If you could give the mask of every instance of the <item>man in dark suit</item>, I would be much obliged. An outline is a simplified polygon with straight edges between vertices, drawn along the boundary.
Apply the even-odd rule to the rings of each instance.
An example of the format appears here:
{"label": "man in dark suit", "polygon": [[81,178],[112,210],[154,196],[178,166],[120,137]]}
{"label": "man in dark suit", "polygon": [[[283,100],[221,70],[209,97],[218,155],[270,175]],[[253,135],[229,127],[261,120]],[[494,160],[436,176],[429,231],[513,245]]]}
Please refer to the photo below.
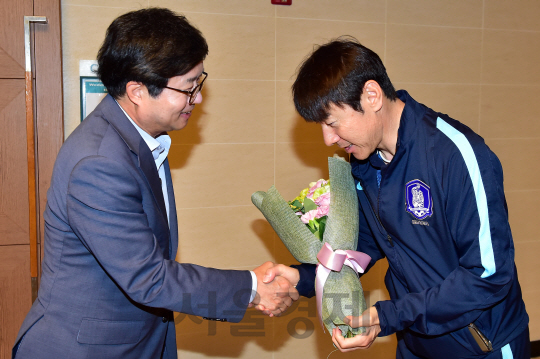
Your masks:
{"label": "man in dark suit", "polygon": [[137,358],[177,358],[173,310],[216,320],[239,322],[249,305],[259,306],[271,315],[279,315],[299,296],[291,283],[282,277],[270,283],[263,283],[264,272],[274,264],[269,262],[251,271],[220,270],[175,262],[178,235],[174,195],[167,155],[171,142],[167,132],[184,128],[195,105],[203,101],[200,92],[206,76],[202,63],[209,50],[202,34],[188,23],[185,18],[165,9],[153,8],[127,13],[116,19],[108,28],[106,38],[98,54],[99,76],[110,93],[66,140],[56,160],[45,213],[45,249],[39,294],[20,330],[13,353],[16,358]]}

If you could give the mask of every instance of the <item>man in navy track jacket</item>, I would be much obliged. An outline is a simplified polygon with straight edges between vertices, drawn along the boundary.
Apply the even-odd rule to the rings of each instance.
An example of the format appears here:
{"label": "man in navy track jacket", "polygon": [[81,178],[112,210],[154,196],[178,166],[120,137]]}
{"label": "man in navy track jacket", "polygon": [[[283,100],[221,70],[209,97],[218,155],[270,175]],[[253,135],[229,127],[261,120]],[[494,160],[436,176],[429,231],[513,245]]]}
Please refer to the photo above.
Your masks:
{"label": "man in navy track jacket", "polygon": [[[305,120],[321,124],[325,143],[329,146],[338,145],[349,153],[359,201],[360,223],[358,250],[371,256],[370,268],[377,260],[386,257],[390,265],[384,281],[392,299],[378,302],[359,317],[344,319],[353,327],[366,326],[367,334],[345,339],[336,328],[333,334],[334,344],[342,351],[368,348],[377,337],[396,333],[398,339],[397,358],[529,358],[530,352],[528,321],[514,262],[514,248],[503,187],[502,165],[480,136],[464,125],[415,101],[405,90],[396,92],[379,57],[352,38],[344,37],[319,47],[301,66],[293,88],[295,107]],[[292,270],[281,267],[281,271],[300,278],[297,288],[302,296],[314,295],[315,266],[301,265]]]}

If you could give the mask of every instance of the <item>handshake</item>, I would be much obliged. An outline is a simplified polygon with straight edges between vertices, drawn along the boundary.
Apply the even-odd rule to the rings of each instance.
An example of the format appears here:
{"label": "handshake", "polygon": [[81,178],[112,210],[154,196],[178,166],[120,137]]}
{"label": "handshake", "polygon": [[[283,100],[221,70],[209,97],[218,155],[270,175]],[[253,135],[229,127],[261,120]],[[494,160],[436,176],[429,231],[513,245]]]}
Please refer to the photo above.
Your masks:
{"label": "handshake", "polygon": [[298,270],[281,264],[275,264],[271,262],[267,262],[253,270],[257,278],[257,289],[256,294],[253,300],[248,307],[254,307],[270,317],[280,315],[284,312],[299,298],[299,294],[295,287],[300,279]]}

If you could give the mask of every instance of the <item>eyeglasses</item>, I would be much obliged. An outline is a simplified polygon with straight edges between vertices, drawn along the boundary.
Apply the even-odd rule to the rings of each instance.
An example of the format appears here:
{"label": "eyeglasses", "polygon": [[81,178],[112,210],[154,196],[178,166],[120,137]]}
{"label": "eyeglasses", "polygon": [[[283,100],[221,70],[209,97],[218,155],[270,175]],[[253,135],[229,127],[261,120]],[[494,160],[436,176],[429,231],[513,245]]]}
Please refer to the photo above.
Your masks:
{"label": "eyeglasses", "polygon": [[199,78],[198,83],[195,87],[195,88],[190,91],[178,89],[166,86],[164,87],[184,94],[188,96],[189,100],[188,99],[189,105],[193,104],[197,96],[202,89],[204,82],[208,76],[207,72],[202,72],[202,76]]}

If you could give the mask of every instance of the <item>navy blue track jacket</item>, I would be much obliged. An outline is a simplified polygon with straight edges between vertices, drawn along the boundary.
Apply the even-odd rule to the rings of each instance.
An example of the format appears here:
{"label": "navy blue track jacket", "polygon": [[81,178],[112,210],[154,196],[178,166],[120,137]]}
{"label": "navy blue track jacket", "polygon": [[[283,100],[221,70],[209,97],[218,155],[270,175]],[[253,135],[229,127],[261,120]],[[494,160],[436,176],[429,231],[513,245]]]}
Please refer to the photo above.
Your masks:
{"label": "navy blue track jacket", "polygon": [[[392,300],[376,302],[383,337],[398,331],[410,350],[417,355],[434,358],[459,358],[476,357],[483,354],[467,327],[472,322],[492,342],[494,351],[500,349],[521,333],[528,326],[528,319],[521,293],[514,261],[514,248],[504,193],[502,168],[498,159],[479,136],[466,126],[441,113],[437,113],[412,99],[406,91],[398,91],[398,96],[405,104],[400,123],[396,152],[391,162],[386,166],[376,152],[363,162],[352,157],[352,173],[356,183],[360,210],[360,229],[358,250],[371,255],[370,267],[379,259],[387,257],[389,267],[384,281]],[[303,280],[297,287],[308,296],[313,287]],[[311,283],[313,271],[303,265],[300,273]]]}

